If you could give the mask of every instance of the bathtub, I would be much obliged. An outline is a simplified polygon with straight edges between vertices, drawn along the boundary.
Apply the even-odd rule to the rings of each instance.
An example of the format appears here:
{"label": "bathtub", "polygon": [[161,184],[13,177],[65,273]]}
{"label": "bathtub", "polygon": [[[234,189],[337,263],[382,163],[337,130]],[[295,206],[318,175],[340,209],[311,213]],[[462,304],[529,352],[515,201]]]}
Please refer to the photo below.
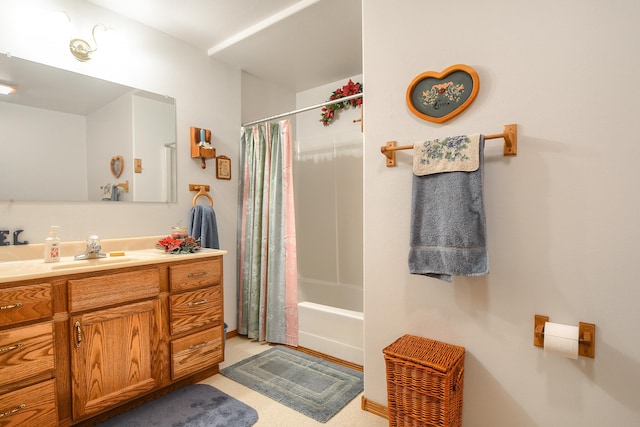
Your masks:
{"label": "bathtub", "polygon": [[299,329],[299,345],[337,358],[360,365],[364,365],[363,340],[363,313],[355,311],[305,301],[298,303]]}

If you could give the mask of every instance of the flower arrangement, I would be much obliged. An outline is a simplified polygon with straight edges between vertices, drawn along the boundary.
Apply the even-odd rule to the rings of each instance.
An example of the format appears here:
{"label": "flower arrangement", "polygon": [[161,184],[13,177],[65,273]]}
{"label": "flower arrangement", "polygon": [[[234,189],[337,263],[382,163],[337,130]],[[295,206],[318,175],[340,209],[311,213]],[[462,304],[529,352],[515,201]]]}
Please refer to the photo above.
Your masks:
{"label": "flower arrangement", "polygon": [[[336,119],[336,113],[343,109],[362,105],[363,101],[362,97],[353,99],[347,101],[337,102],[333,104],[330,104],[322,108],[322,117],[320,120],[325,127],[329,125]],[[346,86],[337,89],[333,92],[328,101],[337,100],[349,96],[362,93],[363,89],[361,82],[355,83],[350,79]]]}
{"label": "flower arrangement", "polygon": [[188,236],[183,238],[174,238],[169,236],[157,241],[156,248],[163,249],[166,253],[175,254],[181,254],[194,253],[200,249],[200,238],[196,239]]}

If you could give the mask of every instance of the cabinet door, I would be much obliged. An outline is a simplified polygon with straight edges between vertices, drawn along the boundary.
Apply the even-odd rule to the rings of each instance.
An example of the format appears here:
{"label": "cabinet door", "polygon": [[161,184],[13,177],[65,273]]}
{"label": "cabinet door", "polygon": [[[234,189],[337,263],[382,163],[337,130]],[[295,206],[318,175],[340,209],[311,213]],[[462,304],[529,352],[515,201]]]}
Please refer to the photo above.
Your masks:
{"label": "cabinet door", "polygon": [[71,317],[70,324],[72,331],[71,356],[72,366],[72,410],[74,419],[94,414],[141,395],[155,388],[158,382],[159,371],[154,370],[154,349],[158,348],[157,320],[160,312],[158,300],[151,300],[97,311]]}

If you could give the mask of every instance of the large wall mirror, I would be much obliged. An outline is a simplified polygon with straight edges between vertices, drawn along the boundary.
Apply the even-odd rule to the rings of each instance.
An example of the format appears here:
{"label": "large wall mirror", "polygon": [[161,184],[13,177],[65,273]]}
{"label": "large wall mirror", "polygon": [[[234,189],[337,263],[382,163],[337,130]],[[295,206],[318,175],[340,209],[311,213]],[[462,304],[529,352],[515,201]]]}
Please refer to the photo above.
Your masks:
{"label": "large wall mirror", "polygon": [[[176,202],[176,114],[175,99],[14,57],[0,55],[0,82],[18,87],[14,94],[0,96],[0,200],[26,201],[159,202]],[[117,178],[112,172],[112,158],[122,158]]]}

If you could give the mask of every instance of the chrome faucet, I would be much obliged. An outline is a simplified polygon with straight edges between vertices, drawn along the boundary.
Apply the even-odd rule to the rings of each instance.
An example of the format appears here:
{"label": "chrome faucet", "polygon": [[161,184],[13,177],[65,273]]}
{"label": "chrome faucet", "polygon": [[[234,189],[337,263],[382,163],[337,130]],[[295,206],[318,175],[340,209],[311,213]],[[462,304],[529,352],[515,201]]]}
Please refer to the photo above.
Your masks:
{"label": "chrome faucet", "polygon": [[100,240],[97,235],[90,235],[87,241],[87,246],[85,252],[81,254],[74,256],[74,260],[82,260],[102,258],[106,257],[106,254],[100,252],[101,248]]}

